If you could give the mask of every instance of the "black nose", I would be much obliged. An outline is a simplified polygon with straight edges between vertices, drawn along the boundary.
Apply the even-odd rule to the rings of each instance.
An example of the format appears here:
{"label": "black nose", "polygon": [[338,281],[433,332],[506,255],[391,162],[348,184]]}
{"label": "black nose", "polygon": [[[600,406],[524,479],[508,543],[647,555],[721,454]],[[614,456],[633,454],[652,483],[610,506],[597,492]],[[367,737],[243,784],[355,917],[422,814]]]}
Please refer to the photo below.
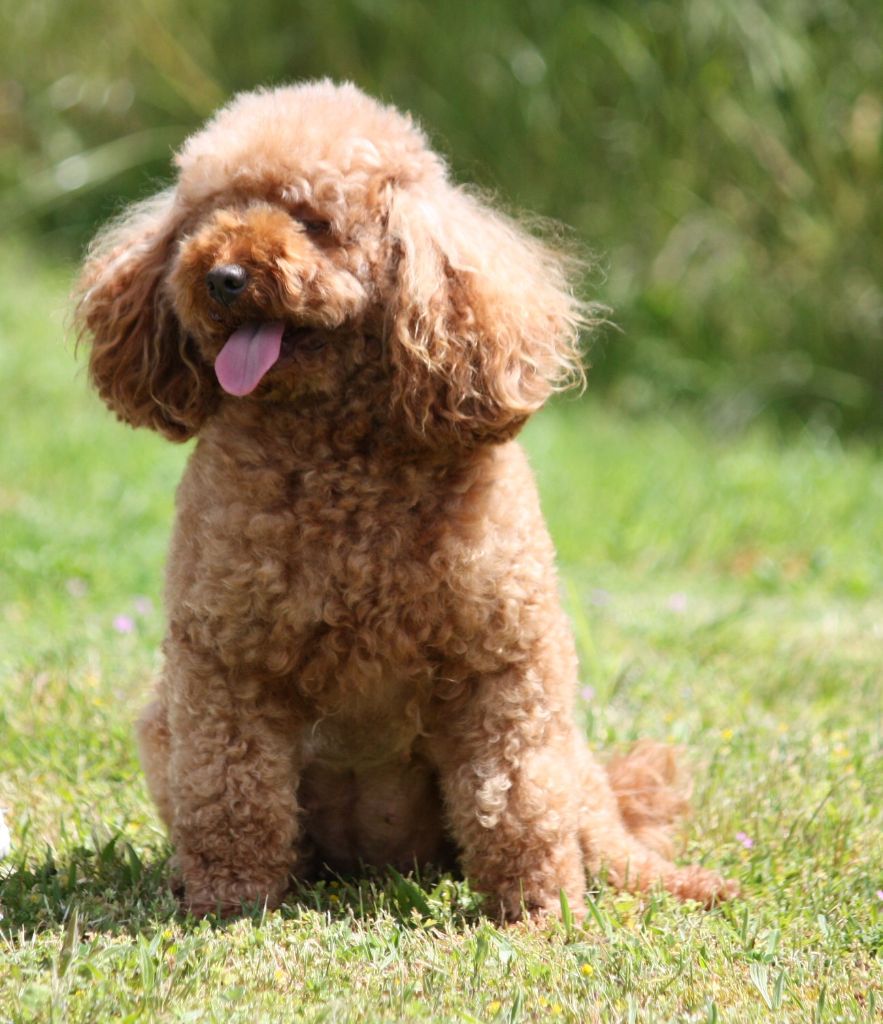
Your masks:
{"label": "black nose", "polygon": [[237,263],[215,267],[206,274],[206,286],[211,297],[227,306],[231,305],[245,288],[248,280],[248,275],[245,269]]}

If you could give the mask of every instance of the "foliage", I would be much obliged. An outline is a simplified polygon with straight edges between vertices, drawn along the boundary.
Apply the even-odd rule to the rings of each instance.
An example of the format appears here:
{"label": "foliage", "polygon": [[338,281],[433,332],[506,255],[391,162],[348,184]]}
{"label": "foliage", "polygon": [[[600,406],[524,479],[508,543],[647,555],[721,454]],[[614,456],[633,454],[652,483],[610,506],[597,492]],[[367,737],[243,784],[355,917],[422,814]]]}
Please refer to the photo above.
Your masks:
{"label": "foliage", "polygon": [[544,411],[524,436],[537,468],[581,649],[584,683],[578,707],[592,744],[606,751],[644,734],[684,745],[696,771],[695,816],[683,829],[683,852],[740,879],[743,898],[708,914],[658,895],[637,899],[597,887],[586,923],[501,931],[482,917],[476,894],[453,877],[376,875],[297,889],[281,911],[224,924],[181,919],[166,885],[169,853],[138,768],[130,729],[154,673],[161,634],[160,578],[175,483],[188,450],[121,427],[100,406],[61,340],[65,276],[23,252],[0,255],[0,372],[6,386],[0,414],[0,798],[13,834],[13,853],[0,867],[0,1018],[14,1022],[122,1020],[293,1021],[697,1021],[874,1021],[881,1005],[879,961],[883,947],[880,624],[883,619],[883,469],[878,448],[809,428],[786,447],[770,428],[718,440],[689,419],[653,416],[639,422],[585,400]]}
{"label": "foliage", "polygon": [[586,286],[614,308],[617,326],[593,351],[594,377],[629,412],[658,407],[676,397],[699,401],[716,425],[741,425],[766,412],[866,429],[883,425],[883,64],[883,7],[875,0],[675,0],[671,3],[636,0],[466,0],[440,5],[399,0],[264,1],[247,9],[219,0],[66,0],[32,0],[26,5],[0,0],[6,35],[0,45],[0,179],[3,216],[71,252],[121,203],[167,179],[169,151],[234,90],[323,74],[354,80],[370,91],[413,111],[452,160],[457,176],[495,189],[508,202],[571,224],[580,242],[601,254],[606,276]]}

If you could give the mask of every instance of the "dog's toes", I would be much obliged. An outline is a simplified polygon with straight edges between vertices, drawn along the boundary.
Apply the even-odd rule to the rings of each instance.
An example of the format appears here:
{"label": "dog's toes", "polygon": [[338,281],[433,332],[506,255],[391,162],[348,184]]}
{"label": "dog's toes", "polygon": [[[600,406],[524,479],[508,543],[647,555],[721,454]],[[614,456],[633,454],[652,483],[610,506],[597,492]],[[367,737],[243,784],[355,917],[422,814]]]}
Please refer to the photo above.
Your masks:
{"label": "dog's toes", "polygon": [[502,925],[522,925],[532,929],[542,929],[555,920],[560,920],[564,915],[564,906],[567,905],[567,913],[573,923],[580,923],[587,916],[587,908],[581,894],[572,894],[565,903],[562,899],[560,889],[541,894],[537,893],[528,895],[519,889],[506,894],[499,894],[495,900],[488,898],[484,908],[486,913]]}
{"label": "dog's toes", "polygon": [[739,884],[734,880],[725,878],[714,871],[696,865],[692,865],[678,870],[671,891],[680,898],[694,900],[709,908],[739,896]]}
{"label": "dog's toes", "polygon": [[179,900],[180,913],[184,916],[188,916],[199,919],[209,916],[225,919],[234,917],[242,914],[242,904],[223,904],[219,902],[211,902],[207,900],[193,900],[182,896]]}

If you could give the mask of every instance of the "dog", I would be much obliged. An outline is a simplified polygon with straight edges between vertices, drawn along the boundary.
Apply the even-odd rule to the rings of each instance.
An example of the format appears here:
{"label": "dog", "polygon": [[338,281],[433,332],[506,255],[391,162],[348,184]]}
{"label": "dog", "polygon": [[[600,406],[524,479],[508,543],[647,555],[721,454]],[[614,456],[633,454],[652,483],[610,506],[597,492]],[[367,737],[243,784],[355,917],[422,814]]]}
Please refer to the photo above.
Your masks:
{"label": "dog", "polygon": [[457,185],[413,119],[347,85],[321,81],[240,94],[182,146],[174,186],[134,206],[97,236],[86,259],[77,292],[77,329],[89,347],[89,375],[103,401],[124,421],[179,441],[197,439],[179,490],[167,571],[164,667],[154,700],[138,722],[138,739],[149,788],[175,848],[185,907],[195,915],[237,913],[247,904],[279,905],[292,876],[359,871],[362,865],[458,864],[502,921],[558,914],[564,894],[575,918],[583,913],[587,872],[635,892],[657,886],[708,906],[735,894],[735,884],[700,866],[677,867],[670,859],[670,826],[685,808],[685,793],[670,750],[647,742],[605,768],[591,753],[573,718],[578,657],[560,604],[554,554],[526,457],[513,437],[550,395],[581,377],[579,340],[594,311],[574,297],[572,261],[473,192]]}

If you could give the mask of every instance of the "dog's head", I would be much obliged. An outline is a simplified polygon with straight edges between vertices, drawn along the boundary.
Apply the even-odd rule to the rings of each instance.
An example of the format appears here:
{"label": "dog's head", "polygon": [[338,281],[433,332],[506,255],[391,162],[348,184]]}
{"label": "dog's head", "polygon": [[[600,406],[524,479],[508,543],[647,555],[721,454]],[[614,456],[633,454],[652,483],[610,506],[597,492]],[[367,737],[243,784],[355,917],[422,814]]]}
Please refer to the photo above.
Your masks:
{"label": "dog's head", "polygon": [[416,438],[468,444],[509,437],[554,389],[580,378],[579,331],[588,322],[587,309],[572,295],[568,259],[448,179],[447,168],[409,118],[368,98],[355,87],[322,82],[239,95],[178,153],[176,186],[134,207],[96,238],[82,273],[77,314],[80,334],[91,340],[90,374],[101,395],[121,418],[182,441],[196,432],[221,401],[296,401],[306,392],[333,394],[365,360],[375,361],[386,384],[389,416],[399,416]]}

